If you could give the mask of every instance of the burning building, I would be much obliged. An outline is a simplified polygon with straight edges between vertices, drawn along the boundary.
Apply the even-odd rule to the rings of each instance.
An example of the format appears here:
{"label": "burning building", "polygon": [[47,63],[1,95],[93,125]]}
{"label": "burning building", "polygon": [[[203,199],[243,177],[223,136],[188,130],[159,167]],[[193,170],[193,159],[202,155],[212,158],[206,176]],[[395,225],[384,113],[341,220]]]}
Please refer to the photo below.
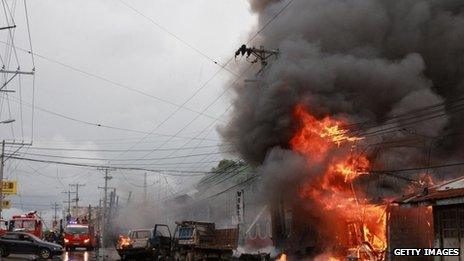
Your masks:
{"label": "burning building", "polygon": [[271,208],[273,241],[277,247],[297,256],[342,259],[350,255],[380,260],[388,249],[387,217],[406,216],[405,211],[390,212],[386,209],[392,199],[405,193],[411,186],[422,187],[421,178],[425,171],[436,179],[454,178],[461,173],[457,167],[448,166],[440,167],[445,162],[454,162],[464,154],[462,123],[463,70],[464,2],[455,0],[438,1],[428,0],[390,1],[386,0],[318,0],[296,1],[272,0],[261,1],[250,0],[252,10],[258,14],[260,34],[253,44],[280,50],[279,59],[271,63],[260,76],[257,86],[238,84],[235,89],[234,110],[230,122],[220,129],[223,139],[231,143],[242,158],[255,167],[264,185],[261,196],[267,199]]}

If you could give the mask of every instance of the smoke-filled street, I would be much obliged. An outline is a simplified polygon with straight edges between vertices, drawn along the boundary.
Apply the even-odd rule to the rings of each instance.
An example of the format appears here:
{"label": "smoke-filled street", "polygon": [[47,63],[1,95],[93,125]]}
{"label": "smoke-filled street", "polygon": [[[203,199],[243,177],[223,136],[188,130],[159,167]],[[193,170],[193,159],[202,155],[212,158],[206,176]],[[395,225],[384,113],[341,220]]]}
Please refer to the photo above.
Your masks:
{"label": "smoke-filled street", "polygon": [[0,0],[0,260],[58,260],[271,261],[329,261],[464,260],[464,1],[458,0],[139,0]]}

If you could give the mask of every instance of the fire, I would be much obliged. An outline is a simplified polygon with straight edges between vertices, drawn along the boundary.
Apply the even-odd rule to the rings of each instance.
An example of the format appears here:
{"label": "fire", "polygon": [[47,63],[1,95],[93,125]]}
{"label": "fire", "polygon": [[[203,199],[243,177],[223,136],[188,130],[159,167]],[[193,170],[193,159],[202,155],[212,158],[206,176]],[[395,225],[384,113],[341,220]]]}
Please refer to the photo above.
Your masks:
{"label": "fire", "polygon": [[339,146],[344,142],[351,141],[351,142],[363,139],[359,137],[347,136],[347,131],[341,128],[343,122],[326,117],[321,120],[319,120],[312,115],[306,112],[306,111],[302,105],[296,105],[294,112],[295,117],[301,120],[302,124],[302,128],[296,133],[290,141],[290,144],[294,150],[311,157],[314,160],[319,160],[323,159],[321,156],[325,155],[332,146],[333,143]]}
{"label": "fire", "polygon": [[122,235],[120,235],[119,238],[117,246],[118,249],[120,249],[128,247],[132,244],[132,242],[130,238],[126,236]]}
{"label": "fire", "polygon": [[279,258],[279,259],[276,260],[280,261],[287,261],[287,255],[284,253],[282,253]]}
{"label": "fire", "polygon": [[417,182],[412,183],[409,185],[404,189],[404,193],[407,195],[410,194],[414,194],[420,191],[424,190],[424,188],[427,188],[432,186],[435,185],[435,181],[433,180],[432,176],[426,173],[421,173],[423,174],[420,174]]}
{"label": "fire", "polygon": [[[377,205],[370,203],[364,193],[355,189],[353,182],[361,175],[367,175],[371,164],[365,154],[355,152],[355,142],[363,139],[362,137],[350,136],[347,130],[343,129],[345,122],[327,117],[319,119],[312,115],[301,105],[297,105],[294,110],[294,117],[301,122],[301,126],[289,142],[292,149],[307,158],[308,173],[311,173],[300,189],[300,196],[316,204],[321,216],[327,223],[335,222],[327,225],[325,240],[330,242],[324,242],[332,247],[337,248],[342,244],[345,249],[355,249],[362,260],[365,255],[370,259],[378,253],[386,250],[386,224],[385,205]],[[363,252],[374,252],[368,254]]]}

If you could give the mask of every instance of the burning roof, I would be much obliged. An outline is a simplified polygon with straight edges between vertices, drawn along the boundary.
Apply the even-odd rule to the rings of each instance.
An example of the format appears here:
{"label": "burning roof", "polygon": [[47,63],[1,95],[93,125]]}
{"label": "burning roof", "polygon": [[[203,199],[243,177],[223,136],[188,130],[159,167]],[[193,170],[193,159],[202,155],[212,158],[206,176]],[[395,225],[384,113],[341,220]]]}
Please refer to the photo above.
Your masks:
{"label": "burning roof", "polygon": [[460,203],[464,203],[464,177],[448,181],[439,185],[424,188],[421,192],[408,195],[402,197],[394,202],[403,205],[446,205]]}

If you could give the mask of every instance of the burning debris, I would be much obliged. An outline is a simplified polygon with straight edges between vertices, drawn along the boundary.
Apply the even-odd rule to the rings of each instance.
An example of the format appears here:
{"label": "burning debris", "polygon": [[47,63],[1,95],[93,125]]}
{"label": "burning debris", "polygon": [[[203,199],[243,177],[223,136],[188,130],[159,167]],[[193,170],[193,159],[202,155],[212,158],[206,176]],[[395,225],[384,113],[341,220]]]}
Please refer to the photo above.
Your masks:
{"label": "burning debris", "polygon": [[125,235],[120,235],[118,241],[116,249],[122,249],[130,247],[132,243],[132,241],[130,237]]}

